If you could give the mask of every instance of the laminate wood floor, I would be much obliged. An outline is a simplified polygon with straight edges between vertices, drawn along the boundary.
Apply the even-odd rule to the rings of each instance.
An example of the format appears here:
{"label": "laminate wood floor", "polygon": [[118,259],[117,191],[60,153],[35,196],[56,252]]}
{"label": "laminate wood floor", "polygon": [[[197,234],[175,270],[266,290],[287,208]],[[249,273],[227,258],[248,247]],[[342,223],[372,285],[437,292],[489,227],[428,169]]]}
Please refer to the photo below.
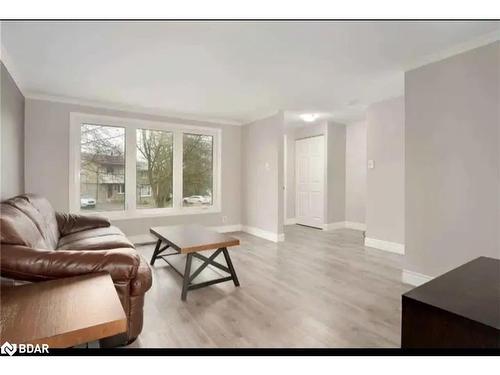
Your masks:
{"label": "laminate wood floor", "polygon": [[[158,259],[153,269],[153,286],[145,297],[144,328],[139,338],[129,347],[326,347],[334,348],[358,347],[400,347],[401,294],[412,288],[401,282],[401,256],[363,246],[362,232],[348,229],[325,231],[294,225],[285,227],[285,242],[273,243],[242,232],[230,234],[240,239],[242,245],[229,249],[241,285],[238,289],[230,282],[190,291],[185,302],[180,299],[182,280],[164,261]],[[149,261],[154,245],[138,247],[138,251]],[[207,279],[215,277],[219,271],[211,268],[201,274]],[[183,267],[183,255],[170,257],[178,259],[179,267]],[[225,265],[222,255],[218,261]]]}

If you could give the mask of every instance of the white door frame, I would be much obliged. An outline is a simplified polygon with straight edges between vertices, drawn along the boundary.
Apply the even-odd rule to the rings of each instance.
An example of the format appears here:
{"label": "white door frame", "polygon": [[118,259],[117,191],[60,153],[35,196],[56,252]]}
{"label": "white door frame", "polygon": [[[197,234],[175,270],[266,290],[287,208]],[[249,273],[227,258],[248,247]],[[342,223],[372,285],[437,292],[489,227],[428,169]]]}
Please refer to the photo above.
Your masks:
{"label": "white door frame", "polygon": [[284,134],[284,146],[283,148],[284,152],[283,156],[284,166],[284,177],[283,200],[284,198],[283,204],[284,218],[283,222],[285,226],[287,223],[287,212],[288,210],[287,203],[288,189],[289,191],[287,176],[288,161],[287,160],[288,156],[287,139],[287,134]]}
{"label": "white door frame", "polygon": [[296,142],[306,139],[318,137],[323,137],[324,146],[323,151],[324,162],[323,163],[323,209],[322,217],[323,221],[322,225],[317,228],[324,229],[327,227],[328,196],[328,155],[328,138],[327,134],[320,133],[313,135],[299,138],[295,139],[294,163],[295,175],[295,213],[296,221],[298,221],[298,196],[299,190],[297,186],[297,149]]}

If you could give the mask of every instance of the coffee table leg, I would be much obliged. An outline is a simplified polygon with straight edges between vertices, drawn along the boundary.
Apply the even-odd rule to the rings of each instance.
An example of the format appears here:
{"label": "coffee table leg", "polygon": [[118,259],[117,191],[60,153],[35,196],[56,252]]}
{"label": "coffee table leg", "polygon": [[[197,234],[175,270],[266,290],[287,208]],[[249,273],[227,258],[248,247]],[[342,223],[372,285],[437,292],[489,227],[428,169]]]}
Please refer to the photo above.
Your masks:
{"label": "coffee table leg", "polygon": [[150,262],[150,265],[153,266],[157,257],[162,241],[160,240],[162,239],[158,239],[157,243]]}
{"label": "coffee table leg", "polygon": [[182,300],[185,301],[187,297],[188,288],[189,288],[191,268],[192,258],[193,254],[188,252],[187,256],[184,274],[183,277],[183,287],[181,297]]}
{"label": "coffee table leg", "polygon": [[227,248],[223,248],[222,250],[228,267],[230,271],[234,284],[236,287],[240,286],[239,281],[237,277],[236,273],[229,255]]}

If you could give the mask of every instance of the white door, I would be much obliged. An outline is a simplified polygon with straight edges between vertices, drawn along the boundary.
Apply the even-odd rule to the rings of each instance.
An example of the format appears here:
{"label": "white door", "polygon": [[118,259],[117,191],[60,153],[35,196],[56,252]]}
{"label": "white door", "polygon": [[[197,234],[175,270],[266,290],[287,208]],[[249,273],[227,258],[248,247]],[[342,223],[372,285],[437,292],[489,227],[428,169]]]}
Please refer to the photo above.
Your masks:
{"label": "white door", "polygon": [[324,159],[324,136],[313,137],[297,140],[295,149],[296,157],[296,219],[298,224],[310,226],[319,228],[323,228],[324,220],[324,180],[325,176]]}

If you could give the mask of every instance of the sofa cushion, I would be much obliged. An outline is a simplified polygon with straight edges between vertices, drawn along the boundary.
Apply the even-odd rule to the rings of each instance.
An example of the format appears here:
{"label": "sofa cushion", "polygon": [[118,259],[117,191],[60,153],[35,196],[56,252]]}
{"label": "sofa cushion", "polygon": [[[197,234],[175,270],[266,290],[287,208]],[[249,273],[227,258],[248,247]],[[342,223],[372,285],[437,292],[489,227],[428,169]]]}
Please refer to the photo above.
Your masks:
{"label": "sofa cushion", "polygon": [[107,235],[85,238],[77,239],[77,240],[65,243],[57,247],[57,250],[101,250],[119,248],[134,248],[133,244],[122,234],[111,234]]}
{"label": "sofa cushion", "polygon": [[1,244],[21,245],[37,249],[52,249],[46,242],[40,231],[35,224],[32,219],[23,212],[11,204],[3,203],[0,206],[0,222]]}
{"label": "sofa cushion", "polygon": [[56,220],[58,225],[60,236],[66,236],[78,232],[98,228],[103,228],[110,227],[110,220],[102,216],[94,215],[87,215],[68,213],[56,213]]}
{"label": "sofa cushion", "polygon": [[100,237],[112,235],[120,235],[124,236],[123,232],[118,228],[114,226],[103,228],[97,228],[86,230],[81,231],[69,234],[60,238],[57,247],[61,247],[74,242],[87,239],[96,237]]}

